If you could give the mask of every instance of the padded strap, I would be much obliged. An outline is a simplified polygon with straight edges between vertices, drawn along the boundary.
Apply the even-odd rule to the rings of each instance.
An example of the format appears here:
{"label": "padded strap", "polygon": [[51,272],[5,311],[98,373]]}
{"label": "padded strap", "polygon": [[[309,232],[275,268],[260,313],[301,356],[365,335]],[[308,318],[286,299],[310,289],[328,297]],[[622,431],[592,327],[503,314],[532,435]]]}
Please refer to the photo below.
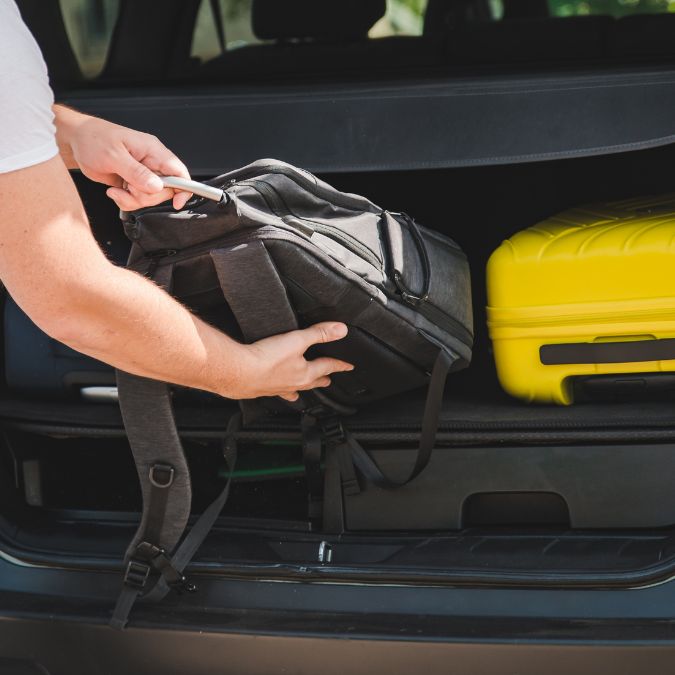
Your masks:
{"label": "padded strap", "polygon": [[[419,445],[414,465],[406,478],[394,480],[386,476],[366,450],[356,440],[348,430],[343,429],[343,441],[336,446],[338,454],[348,451],[354,464],[360,473],[370,482],[382,488],[389,489],[399,488],[409,483],[419,475],[429,463],[435,443],[438,427],[445,384],[449,370],[457,357],[446,349],[441,349],[434,364],[428,388]],[[353,493],[353,481],[348,480],[350,487]],[[343,474],[343,485],[346,480]]]}
{"label": "padded strap", "polygon": [[277,334],[291,331],[298,328],[298,323],[287,295],[286,289],[270,256],[263,242],[258,240],[225,249],[212,250],[211,255],[223,294],[237,321],[246,341],[250,343]]}
{"label": "padded strap", "polygon": [[[191,505],[191,487],[189,470],[174,418],[169,386],[165,383],[117,370],[119,404],[125,428],[136,466],[142,493],[143,507],[140,525],[125,555],[125,571],[123,588],[111,621],[112,626],[122,629],[137,597],[147,591],[157,573],[167,577],[172,584],[180,580],[168,561],[167,553],[172,551],[182,536],[188,521]],[[168,290],[171,284],[172,265],[162,265],[156,269],[155,282]]]}
{"label": "padded strap", "polygon": [[[189,516],[191,503],[191,491],[189,470],[175,424],[168,384],[117,371],[117,381],[120,406],[127,435],[135,460],[141,486],[143,501],[143,513],[140,526],[127,552],[127,559],[132,555],[139,543],[152,538],[152,543],[165,550],[171,551],[181,537]],[[159,484],[156,467],[165,467],[173,472],[171,484],[162,491],[164,504],[160,504],[155,483]]]}
{"label": "padded strap", "polygon": [[[235,317],[245,341],[249,343],[281,333],[289,332],[298,328],[298,322],[291,305],[284,285],[264,243],[258,239],[251,242],[210,252],[223,294]],[[246,422],[256,419],[265,410],[259,400],[246,400],[239,402]],[[295,404],[287,404],[298,409],[302,409],[302,400]]]}
{"label": "padded strap", "polygon": [[169,576],[172,584],[178,580],[174,571],[167,563],[165,552],[173,550],[183,534],[189,518],[191,503],[191,488],[189,470],[174,420],[168,384],[118,371],[117,376],[119,402],[126,431],[132,450],[140,481],[143,503],[141,523],[125,555],[125,572],[123,588],[111,621],[112,627],[123,628],[135,601],[155,581],[150,577],[156,572]]}

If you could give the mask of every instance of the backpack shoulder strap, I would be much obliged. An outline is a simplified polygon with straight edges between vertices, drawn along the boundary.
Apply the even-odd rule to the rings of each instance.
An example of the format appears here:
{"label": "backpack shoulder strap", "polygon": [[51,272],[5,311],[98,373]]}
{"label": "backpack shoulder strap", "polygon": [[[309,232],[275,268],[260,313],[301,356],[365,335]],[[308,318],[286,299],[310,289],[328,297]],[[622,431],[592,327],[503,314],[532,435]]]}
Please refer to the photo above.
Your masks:
{"label": "backpack shoulder strap", "polygon": [[286,289],[264,243],[260,240],[253,240],[244,244],[212,251],[211,255],[223,294],[234,315],[246,341],[252,342],[281,333],[292,331],[298,328],[298,322],[289,300]]}
{"label": "backpack shoulder strap", "polygon": [[191,503],[191,487],[189,470],[174,420],[168,384],[117,371],[119,401],[125,427],[138,472],[143,502],[141,523],[125,555],[124,566],[124,586],[110,625],[121,628],[126,622],[127,616],[137,597],[147,591],[154,581],[155,572],[169,576],[172,583],[178,583],[182,579],[170,569],[167,555],[173,550],[183,534],[189,518]]}
{"label": "backpack shoulder strap", "polygon": [[[172,566],[169,556],[183,535],[190,513],[192,495],[189,469],[175,423],[169,387],[166,383],[137,376],[117,370],[117,381],[119,403],[125,428],[138,473],[142,497],[142,515],[140,525],[125,554],[123,587],[111,621],[112,627],[123,628],[132,607],[138,597],[147,592],[155,582],[158,573],[174,585],[185,584],[185,579]],[[168,291],[171,283],[172,266],[168,264],[157,269],[154,280]]]}

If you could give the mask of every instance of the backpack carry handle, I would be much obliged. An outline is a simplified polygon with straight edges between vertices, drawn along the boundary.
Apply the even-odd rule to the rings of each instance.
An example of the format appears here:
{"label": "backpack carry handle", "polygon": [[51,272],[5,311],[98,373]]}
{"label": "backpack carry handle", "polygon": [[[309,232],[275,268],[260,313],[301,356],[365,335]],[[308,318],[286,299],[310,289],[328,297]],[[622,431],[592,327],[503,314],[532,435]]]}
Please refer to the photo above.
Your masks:
{"label": "backpack carry handle", "polygon": [[165,187],[186,191],[210,200],[217,202],[227,199],[225,191],[221,189],[206,184],[176,176],[159,176]]}

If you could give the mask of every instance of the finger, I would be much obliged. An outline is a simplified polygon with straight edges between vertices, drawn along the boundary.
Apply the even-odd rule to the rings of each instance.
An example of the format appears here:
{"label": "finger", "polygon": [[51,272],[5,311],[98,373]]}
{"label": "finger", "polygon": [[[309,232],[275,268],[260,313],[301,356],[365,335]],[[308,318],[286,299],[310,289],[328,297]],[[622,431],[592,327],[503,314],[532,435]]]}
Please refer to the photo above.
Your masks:
{"label": "finger", "polygon": [[294,402],[298,400],[299,399],[299,395],[298,391],[293,393],[287,394],[280,394],[279,397],[285,400],[290,402]]}
{"label": "finger", "polygon": [[313,381],[337,372],[344,372],[351,371],[355,368],[352,364],[336,359],[328,357],[322,357],[308,362],[308,379]]}
{"label": "finger", "polygon": [[331,378],[327,377],[320,377],[309,384],[305,387],[302,387],[303,390],[309,390],[317,388],[323,388],[331,386]]}
{"label": "finger", "polygon": [[92,180],[106,185],[110,187],[124,188],[125,182],[119,175],[115,174],[101,174],[93,172],[87,171],[86,176]]}
{"label": "finger", "polygon": [[141,191],[129,184],[126,188],[129,193],[135,198],[139,205],[144,206],[152,206],[172,199],[175,195],[175,190],[171,188],[165,188],[160,191],[153,194],[148,194]]}
{"label": "finger", "polygon": [[343,323],[335,322],[323,322],[314,325],[306,329],[299,331],[302,340],[307,348],[315,344],[326,343],[338,340],[344,338],[348,332],[347,326]]}
{"label": "finger", "polygon": [[185,164],[157,138],[151,135],[143,134],[134,136],[127,145],[130,153],[138,160],[154,172],[167,176],[178,176],[187,179],[191,178],[190,174]]}
{"label": "finger", "polygon": [[181,191],[174,193],[173,202],[173,206],[175,210],[179,210],[183,209],[188,201],[192,197],[192,193]]}
{"label": "finger", "polygon": [[109,188],[106,192],[107,196],[114,201],[119,208],[124,211],[133,211],[140,208],[136,199],[128,192],[120,188]]}
{"label": "finger", "polygon": [[109,188],[105,193],[123,210],[128,211],[132,211],[158,204],[171,198],[173,192],[168,189],[168,197],[164,192],[153,195],[149,195],[142,193],[132,194],[130,190],[126,190],[119,188]]}
{"label": "finger", "polygon": [[130,152],[126,151],[118,156],[115,166],[119,175],[132,187],[143,193],[150,194],[156,194],[164,189],[162,181],[157,175],[141,162],[134,158]]}
{"label": "finger", "polygon": [[189,180],[191,177],[187,167],[170,151],[166,147],[162,145],[161,151],[149,153],[144,162],[148,167],[162,175],[169,176],[178,176]]}
{"label": "finger", "polygon": [[[181,210],[192,196],[192,192],[176,190],[172,188],[165,188],[162,192],[155,195],[147,195],[129,185],[128,189],[138,200],[140,204],[147,206],[151,206],[162,202],[171,199],[175,210]],[[144,165],[156,172],[161,176],[168,175],[172,176],[177,175],[189,178],[189,174],[186,167],[177,158],[173,157],[176,162],[159,162],[151,158],[147,158],[143,159]]]}

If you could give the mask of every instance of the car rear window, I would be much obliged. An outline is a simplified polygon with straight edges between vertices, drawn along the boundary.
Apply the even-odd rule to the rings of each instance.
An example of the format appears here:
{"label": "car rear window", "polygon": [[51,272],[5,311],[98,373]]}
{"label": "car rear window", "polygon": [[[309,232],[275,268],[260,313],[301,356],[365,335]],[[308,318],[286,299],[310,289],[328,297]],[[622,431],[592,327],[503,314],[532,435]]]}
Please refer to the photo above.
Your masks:
{"label": "car rear window", "polygon": [[[222,52],[255,45],[268,44],[273,41],[262,40],[255,35],[252,23],[252,0],[201,0],[197,16],[192,42],[191,55],[205,62],[219,56]],[[428,0],[387,0],[386,14],[374,24],[367,34],[370,39],[374,39],[397,35],[419,36],[423,33],[424,16]],[[222,31],[218,31],[218,25],[222,21]]]}
{"label": "car rear window", "polygon": [[100,74],[104,66],[109,48],[114,26],[119,12],[120,0],[59,0],[66,32],[76,59],[84,77],[88,79],[94,78]]}
{"label": "car rear window", "polygon": [[402,77],[481,69],[487,66],[500,69],[533,65],[547,67],[551,64],[675,62],[675,0],[385,0],[335,0],[331,2],[304,0],[165,0],[158,15],[156,0],[62,0],[46,2],[36,13],[34,1],[16,0],[43,50],[56,91],[91,86],[143,86],[167,82],[177,85],[299,81],[338,78]]}
{"label": "car rear window", "polygon": [[653,14],[675,12],[675,2],[671,0],[548,0],[548,5],[551,16],[558,17],[584,16],[595,15],[607,15],[617,18],[639,14]]}

